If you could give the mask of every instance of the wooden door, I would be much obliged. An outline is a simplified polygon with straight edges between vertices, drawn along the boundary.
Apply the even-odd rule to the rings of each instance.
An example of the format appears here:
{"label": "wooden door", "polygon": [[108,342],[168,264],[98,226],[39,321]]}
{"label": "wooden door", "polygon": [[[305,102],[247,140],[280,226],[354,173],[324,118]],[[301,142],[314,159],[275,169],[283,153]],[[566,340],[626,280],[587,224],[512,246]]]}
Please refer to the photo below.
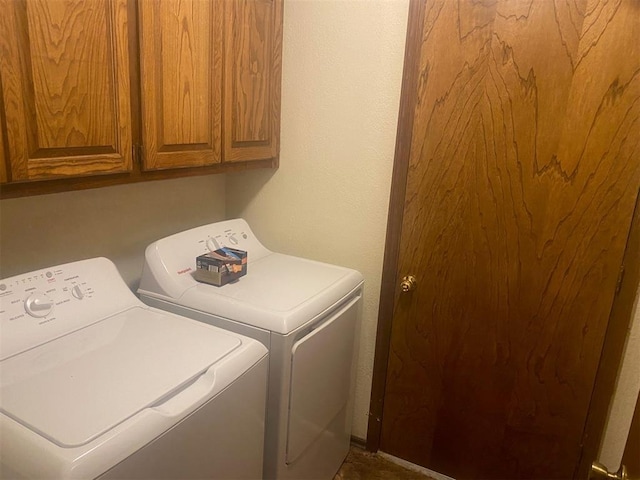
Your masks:
{"label": "wooden door", "polygon": [[227,162],[276,158],[279,150],[280,100],[282,32],[282,0],[233,0],[225,3],[225,41],[224,112],[223,158]]}
{"label": "wooden door", "polygon": [[157,169],[211,165],[221,161],[222,50],[222,11],[224,2],[195,0],[140,0],[139,5],[140,51],[142,106],[143,165],[145,169]]}
{"label": "wooden door", "polygon": [[127,0],[80,0],[68,1],[31,0],[27,1],[0,0],[0,69],[6,136],[10,181],[15,181],[129,171],[132,167],[128,27],[132,20],[128,18]]}
{"label": "wooden door", "polygon": [[414,274],[418,286],[404,295],[398,286],[395,292],[380,441],[381,450],[455,478],[571,478],[580,459],[582,436],[640,181],[640,8],[637,0],[560,2],[549,0],[473,1],[411,0],[401,124],[410,127],[409,132],[399,131],[398,153],[409,148],[396,277]]}

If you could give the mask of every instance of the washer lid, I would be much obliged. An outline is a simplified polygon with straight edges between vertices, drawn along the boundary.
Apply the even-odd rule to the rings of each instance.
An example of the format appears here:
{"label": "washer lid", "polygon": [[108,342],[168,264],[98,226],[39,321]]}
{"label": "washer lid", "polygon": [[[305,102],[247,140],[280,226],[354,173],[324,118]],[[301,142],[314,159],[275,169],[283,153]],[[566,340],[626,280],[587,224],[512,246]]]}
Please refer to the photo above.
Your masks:
{"label": "washer lid", "polygon": [[87,443],[147,407],[151,406],[178,391],[220,359],[241,345],[241,340],[236,336],[191,320],[145,308],[137,307],[8,359],[0,363],[0,410],[25,426],[63,447],[75,447]]}
{"label": "washer lid", "polygon": [[235,282],[219,287],[193,281],[193,285],[178,299],[170,300],[188,307],[282,334],[287,334],[329,309],[360,285],[363,280],[362,275],[355,270],[283,254],[272,253],[248,265],[247,274]]}

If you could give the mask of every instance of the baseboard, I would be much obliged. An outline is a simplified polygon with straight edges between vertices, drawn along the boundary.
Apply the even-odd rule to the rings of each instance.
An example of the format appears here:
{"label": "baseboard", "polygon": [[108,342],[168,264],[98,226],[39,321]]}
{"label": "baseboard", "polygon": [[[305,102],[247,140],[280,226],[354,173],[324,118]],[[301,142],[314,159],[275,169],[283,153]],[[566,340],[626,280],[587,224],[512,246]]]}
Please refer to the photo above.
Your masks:
{"label": "baseboard", "polygon": [[352,435],[350,439],[351,441],[351,445],[355,446],[364,450],[366,450],[366,439],[363,439]]}
{"label": "baseboard", "polygon": [[396,464],[413,471],[421,473],[435,480],[456,480],[451,477],[428,469],[391,455],[378,450],[377,454],[382,457]]}

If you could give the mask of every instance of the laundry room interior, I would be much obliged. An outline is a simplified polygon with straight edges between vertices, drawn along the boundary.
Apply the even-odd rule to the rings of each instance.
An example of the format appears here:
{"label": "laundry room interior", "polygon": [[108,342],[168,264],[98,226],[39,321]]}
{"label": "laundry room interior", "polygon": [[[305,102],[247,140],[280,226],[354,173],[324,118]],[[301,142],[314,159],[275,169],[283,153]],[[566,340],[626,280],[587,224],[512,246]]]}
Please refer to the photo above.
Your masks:
{"label": "laundry room interior", "polygon": [[[376,339],[380,334],[379,319],[384,291],[385,248],[389,240],[390,205],[402,101],[408,21],[413,0],[283,0],[279,154],[276,167],[239,169],[218,173],[165,176],[157,180],[53,190],[24,195],[7,187],[0,203],[0,278],[7,278],[48,267],[96,257],[106,257],[114,263],[129,288],[137,293],[145,261],[145,249],[154,241],[195,227],[238,218],[244,219],[265,247],[273,251],[357,270],[364,278],[363,299],[360,313],[351,439],[355,446],[385,448],[367,436],[383,410],[372,407],[372,385],[377,367]],[[637,255],[627,267],[622,287],[631,300],[622,338],[616,345],[620,359],[609,404],[599,408],[605,425],[593,427],[601,439],[594,458],[613,472],[620,468],[640,389],[640,290]],[[438,471],[437,465],[424,467],[432,474],[442,474],[440,478],[455,478],[453,471]],[[9,152],[5,112],[0,116],[5,152]],[[640,152],[636,122],[635,149],[631,160],[640,164]],[[531,456],[548,432],[529,445]],[[632,214],[623,234],[626,243]],[[421,449],[420,439],[413,439],[415,449]],[[614,3],[630,4],[634,1],[622,0]],[[632,178],[637,178],[639,169],[635,168]],[[429,76],[426,68],[421,81]]]}

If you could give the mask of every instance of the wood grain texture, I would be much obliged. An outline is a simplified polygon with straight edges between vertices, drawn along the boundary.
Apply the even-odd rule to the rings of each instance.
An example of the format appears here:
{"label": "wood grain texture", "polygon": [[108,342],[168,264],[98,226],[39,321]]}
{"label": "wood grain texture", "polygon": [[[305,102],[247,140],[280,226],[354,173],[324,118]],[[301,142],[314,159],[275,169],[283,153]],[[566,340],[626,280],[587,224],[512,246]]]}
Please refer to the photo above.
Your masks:
{"label": "wood grain texture", "polygon": [[224,161],[239,161],[251,159],[270,158],[277,156],[279,148],[282,30],[282,0],[238,0],[231,2],[225,2],[225,67],[224,90],[224,145],[223,149]]}
{"label": "wood grain texture", "polygon": [[267,159],[254,161],[226,163],[219,163],[206,166],[182,168],[177,170],[159,170],[141,171],[139,165],[135,165],[133,171],[119,174],[101,175],[96,175],[85,177],[74,177],[33,182],[27,182],[0,184],[0,199],[5,199],[62,192],[106,187],[118,185],[195,176],[240,172],[261,168],[278,168],[278,159]]}
{"label": "wood grain texture", "polygon": [[128,36],[129,21],[126,0],[84,1],[63,2],[2,0],[0,4],[0,72],[3,88],[3,111],[6,121],[8,150],[12,181],[126,171],[131,168],[131,129]]}
{"label": "wood grain texture", "polygon": [[141,0],[139,4],[140,52],[144,157],[144,168],[149,169],[159,169],[208,165],[220,162],[221,156],[222,53],[222,11],[224,2],[195,0]]}
{"label": "wood grain texture", "polygon": [[423,25],[409,168],[397,275],[415,274],[420,287],[405,297],[396,292],[380,446],[384,451],[456,478],[571,478],[580,457],[580,443],[640,180],[640,5],[636,0],[567,2],[554,1],[426,1]]}
{"label": "wood grain texture", "polygon": [[[87,145],[114,145],[114,131],[103,128],[113,124],[114,112],[111,102],[113,91],[109,65],[104,61],[109,55],[109,37],[106,8],[89,8],[84,2],[52,2],[44,0],[25,1],[27,28],[30,48],[28,60],[30,64],[35,109],[38,128],[36,141],[42,148],[81,147]],[[93,35],[85,34],[89,28]]]}

